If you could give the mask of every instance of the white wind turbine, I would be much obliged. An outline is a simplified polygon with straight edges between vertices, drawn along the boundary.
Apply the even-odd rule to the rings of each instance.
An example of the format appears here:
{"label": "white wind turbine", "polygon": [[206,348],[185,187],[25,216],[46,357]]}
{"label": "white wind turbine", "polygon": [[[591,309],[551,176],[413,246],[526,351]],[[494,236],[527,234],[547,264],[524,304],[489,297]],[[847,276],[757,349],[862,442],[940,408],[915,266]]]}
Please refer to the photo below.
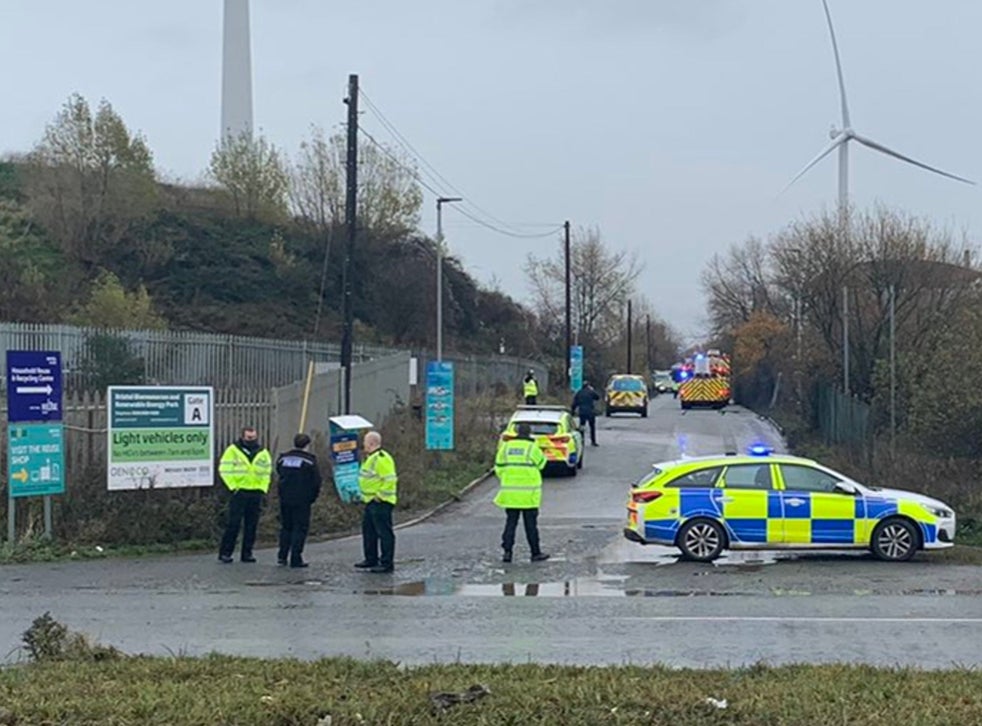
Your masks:
{"label": "white wind turbine", "polygon": [[831,142],[792,179],[785,189],[791,186],[821,160],[837,148],[839,153],[839,204],[840,214],[845,215],[848,209],[848,175],[849,141],[855,141],[872,149],[932,172],[961,182],[975,185],[974,181],[952,174],[913,159],[859,134],[851,126],[841,63],[836,38],[827,0],[822,0],[831,38],[837,71],[842,117],[842,128],[837,130],[834,125],[830,132]]}

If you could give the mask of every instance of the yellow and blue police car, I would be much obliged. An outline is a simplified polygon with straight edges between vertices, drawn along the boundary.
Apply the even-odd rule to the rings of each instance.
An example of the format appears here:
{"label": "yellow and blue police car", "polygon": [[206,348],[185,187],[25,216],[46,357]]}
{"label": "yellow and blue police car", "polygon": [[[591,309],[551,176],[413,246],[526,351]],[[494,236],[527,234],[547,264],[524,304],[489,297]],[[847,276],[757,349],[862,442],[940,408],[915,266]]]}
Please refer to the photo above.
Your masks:
{"label": "yellow and blue police car", "polygon": [[625,538],[641,544],[660,544],[678,547],[687,558],[706,562],[716,559],[724,549],[869,549],[881,560],[906,561],[918,551],[952,547],[955,535],[955,513],[945,503],[917,493],[866,486],[809,459],[786,455],[771,455],[765,447],[752,447],[750,454],[703,457],[660,463],[631,488]]}
{"label": "yellow and blue police car", "polygon": [[517,427],[521,422],[529,425],[534,439],[547,459],[547,467],[557,469],[571,476],[576,476],[577,470],[583,467],[584,442],[582,433],[565,407],[549,405],[526,405],[521,407],[512,415],[499,441],[513,440],[517,435]]}

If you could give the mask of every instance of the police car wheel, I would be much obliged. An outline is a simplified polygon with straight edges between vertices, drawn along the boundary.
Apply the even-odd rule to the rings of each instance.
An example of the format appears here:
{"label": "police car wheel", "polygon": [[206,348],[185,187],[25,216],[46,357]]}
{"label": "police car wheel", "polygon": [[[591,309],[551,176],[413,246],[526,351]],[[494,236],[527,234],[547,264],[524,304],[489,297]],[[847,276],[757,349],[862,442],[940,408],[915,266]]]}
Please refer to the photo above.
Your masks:
{"label": "police car wheel", "polygon": [[884,521],[877,525],[873,532],[871,546],[874,555],[882,560],[897,562],[907,561],[915,555],[919,547],[919,541],[916,529],[909,521],[899,518],[893,518]]}
{"label": "police car wheel", "polygon": [[720,525],[709,519],[700,519],[685,523],[678,534],[677,545],[686,558],[702,562],[708,562],[717,558],[723,550],[725,541],[725,534]]}

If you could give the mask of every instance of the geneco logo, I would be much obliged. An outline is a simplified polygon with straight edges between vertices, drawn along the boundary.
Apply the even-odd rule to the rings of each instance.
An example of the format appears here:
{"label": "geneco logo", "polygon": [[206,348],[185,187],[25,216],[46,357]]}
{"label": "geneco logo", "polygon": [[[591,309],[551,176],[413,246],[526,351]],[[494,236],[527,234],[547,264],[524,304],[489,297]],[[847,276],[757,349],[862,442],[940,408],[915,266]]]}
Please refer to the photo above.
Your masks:
{"label": "geneco logo", "polygon": [[116,477],[121,477],[144,478],[148,477],[150,473],[149,467],[136,465],[129,466],[114,466],[110,467],[110,475]]}

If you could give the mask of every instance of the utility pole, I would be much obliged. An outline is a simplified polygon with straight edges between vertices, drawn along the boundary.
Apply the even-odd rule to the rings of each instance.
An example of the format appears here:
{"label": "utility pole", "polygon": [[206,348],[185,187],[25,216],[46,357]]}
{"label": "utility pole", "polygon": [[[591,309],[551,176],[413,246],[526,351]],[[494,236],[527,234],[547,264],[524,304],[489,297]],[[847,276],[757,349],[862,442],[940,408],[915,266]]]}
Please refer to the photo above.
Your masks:
{"label": "utility pole", "polygon": [[349,77],[348,97],[344,100],[348,107],[347,131],[346,184],[346,201],[345,212],[347,235],[342,274],[343,284],[343,330],[341,352],[341,363],[343,370],[343,410],[346,415],[351,413],[351,395],[353,328],[352,282],[353,273],[352,260],[355,247],[357,231],[357,173],[358,159],[357,150],[358,110],[358,76],[352,73]]}
{"label": "utility pole", "polygon": [[632,327],[633,323],[632,318],[632,302],[629,298],[627,302],[627,368],[626,372],[630,374],[632,371]]}
{"label": "utility pole", "polygon": [[571,292],[570,239],[570,223],[568,220],[564,222],[564,249],[565,271],[565,361],[566,379],[567,389],[571,384],[571,351],[572,341],[571,318]]}
{"label": "utility pole", "polygon": [[436,290],[436,324],[437,328],[436,349],[437,361],[442,361],[443,339],[443,309],[442,274],[444,241],[442,229],[442,204],[462,201],[461,197],[440,197],[436,200],[437,208],[437,235]]}
{"label": "utility pole", "polygon": [[651,329],[651,325],[650,314],[646,314],[646,369],[644,373],[646,378],[650,376],[652,369]]}
{"label": "utility pole", "polygon": [[889,317],[890,339],[890,430],[891,464],[892,466],[895,455],[896,423],[896,350],[895,339],[896,335],[895,322],[895,309],[896,293],[895,286],[891,284],[889,290]]}
{"label": "utility pole", "polygon": [[848,314],[848,287],[844,285],[842,289],[843,295],[843,380],[844,392],[847,397],[850,394],[849,383],[849,347]]}

